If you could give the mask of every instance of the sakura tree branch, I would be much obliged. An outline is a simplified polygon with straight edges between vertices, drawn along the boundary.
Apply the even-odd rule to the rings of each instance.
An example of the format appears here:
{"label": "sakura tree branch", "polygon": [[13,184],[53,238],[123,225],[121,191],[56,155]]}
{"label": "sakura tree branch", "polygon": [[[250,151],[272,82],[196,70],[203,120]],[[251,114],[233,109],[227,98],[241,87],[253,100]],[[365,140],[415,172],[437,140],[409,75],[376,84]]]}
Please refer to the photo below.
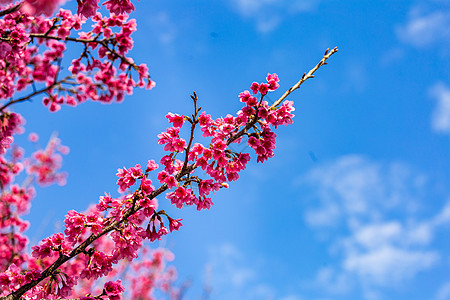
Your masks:
{"label": "sakura tree branch", "polygon": [[21,102],[30,100],[33,97],[39,94],[44,93],[63,83],[67,83],[70,84],[72,83],[66,80],[73,78],[71,77],[73,76],[68,76],[63,79],[58,81],[57,81],[50,85],[42,89],[36,91],[26,96],[17,99],[11,100],[0,108],[0,112],[3,112],[7,107],[16,103],[20,103]]}
{"label": "sakura tree branch", "polygon": [[194,90],[192,97],[191,98],[194,103],[194,114],[192,114],[192,118],[191,120],[188,116],[187,118],[188,120],[191,124],[190,139],[186,149],[184,162],[183,165],[182,169],[185,169],[188,163],[189,151],[191,147],[194,138],[194,134],[195,128],[198,122],[198,113],[200,110],[200,108],[197,108],[197,103],[198,99],[197,95]]}
{"label": "sakura tree branch", "polygon": [[69,37],[64,38],[64,39],[57,36],[48,35],[47,33],[31,33],[29,36],[32,38],[40,38],[57,40],[62,41],[69,41],[83,43],[83,44],[96,43],[101,45],[104,47],[109,51],[119,58],[124,62],[131,66],[136,70],[138,70],[138,69],[137,65],[124,56],[118,53],[113,49],[109,47],[108,42],[112,39],[107,39],[97,40],[98,36],[92,39],[85,39]]}
{"label": "sakura tree branch", "polygon": [[293,86],[289,89],[277,100],[272,104],[270,108],[273,108],[277,106],[289,95],[295,90],[299,88],[303,82],[310,78],[314,78],[314,73],[322,66],[327,64],[326,61],[328,59],[335,53],[339,50],[338,49],[337,46],[330,51],[329,52],[329,48],[326,50],[324,55],[320,62],[313,68],[307,73],[304,73],[301,79]]}
{"label": "sakura tree branch", "polygon": [[[312,69],[307,73],[303,74],[302,78],[293,86],[286,91],[283,95],[270,106],[271,109],[277,107],[287,96],[300,87],[301,84],[308,79],[314,77],[313,74],[323,65],[327,64],[326,61],[332,55],[338,51],[337,46],[330,51],[327,49],[323,57],[319,63]],[[245,127],[239,132],[228,139],[227,144],[228,145],[232,143],[247,133],[247,131],[251,129],[256,124],[259,119],[256,113],[251,121],[247,123]]]}
{"label": "sakura tree branch", "polygon": [[2,11],[0,11],[0,17],[4,16],[8,14],[13,13],[19,10],[23,4],[25,2],[22,2],[9,8]]}
{"label": "sakura tree branch", "polygon": [[31,38],[38,38],[49,39],[66,41],[70,41],[84,43],[101,43],[101,41],[93,39],[85,39],[69,37],[64,38],[64,39],[57,36],[48,35],[47,33],[30,33],[29,36]]}

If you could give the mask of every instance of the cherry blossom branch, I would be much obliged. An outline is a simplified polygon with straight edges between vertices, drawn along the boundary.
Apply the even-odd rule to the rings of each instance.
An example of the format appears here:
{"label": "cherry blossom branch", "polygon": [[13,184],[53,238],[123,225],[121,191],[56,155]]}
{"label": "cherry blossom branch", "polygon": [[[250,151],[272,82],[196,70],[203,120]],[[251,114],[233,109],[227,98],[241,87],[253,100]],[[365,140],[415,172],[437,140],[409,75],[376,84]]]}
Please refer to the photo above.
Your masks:
{"label": "cherry blossom branch", "polygon": [[[310,78],[314,78],[314,73],[322,66],[327,64],[326,62],[332,55],[338,51],[337,46],[330,51],[329,52],[329,48],[326,50],[324,55],[320,62],[313,68],[307,73],[304,73],[300,80],[296,84],[290,88],[277,100],[269,107],[272,109],[276,107],[289,95],[294,91],[300,87],[306,80]],[[257,123],[258,119],[256,117],[244,127],[244,130],[242,130],[238,133],[234,135],[228,140],[227,145],[231,144],[233,142],[244,135],[249,130]]]}
{"label": "cherry blossom branch", "polygon": [[195,128],[198,122],[198,112],[199,112],[201,108],[197,108],[197,104],[198,98],[196,92],[194,91],[192,96],[191,94],[191,99],[193,100],[194,106],[194,113],[191,120],[188,116],[187,119],[191,124],[190,139],[186,149],[185,156],[185,158],[182,169],[185,169],[188,163],[188,159],[189,149],[191,149],[191,146],[194,138],[194,134]]}
{"label": "cherry blossom branch", "polygon": [[25,2],[22,2],[9,8],[2,11],[0,11],[0,17],[4,16],[8,14],[13,13],[19,10],[23,4]]}
{"label": "cherry blossom branch", "polygon": [[94,39],[85,39],[69,37],[63,38],[56,36],[48,35],[48,33],[30,33],[29,36],[31,38],[41,38],[57,40],[62,41],[70,41],[83,43],[87,44],[88,43],[101,43],[101,41]]}
{"label": "cherry blossom branch", "polygon": [[13,100],[11,100],[0,108],[0,112],[1,112],[9,106],[14,104],[29,100],[33,97],[39,94],[44,93],[52,89],[56,86],[60,85],[62,83],[66,83],[71,84],[73,83],[66,80],[73,78],[72,76],[68,76],[63,79],[58,81],[57,81],[50,85],[42,89],[36,91],[26,96]]}
{"label": "cherry blossom branch", "polygon": [[138,70],[138,66],[134,63],[124,56],[118,53],[113,49],[109,47],[108,42],[112,40],[113,39],[107,39],[97,40],[98,36],[92,39],[85,39],[69,37],[63,38],[56,36],[48,35],[48,33],[30,33],[29,37],[34,38],[38,38],[51,39],[61,41],[69,41],[83,43],[83,44],[96,43],[101,45],[107,49],[109,51],[122,60],[122,61],[131,66],[136,70]]}
{"label": "cherry blossom branch", "polygon": [[272,104],[270,108],[273,108],[277,106],[290,94],[295,90],[299,88],[303,82],[310,78],[314,78],[314,73],[323,65],[327,65],[326,60],[329,59],[332,55],[338,51],[338,50],[337,46],[330,51],[329,52],[329,48],[326,50],[324,55],[320,62],[312,69],[307,73],[304,73],[301,79],[293,86],[289,89],[277,100]]}

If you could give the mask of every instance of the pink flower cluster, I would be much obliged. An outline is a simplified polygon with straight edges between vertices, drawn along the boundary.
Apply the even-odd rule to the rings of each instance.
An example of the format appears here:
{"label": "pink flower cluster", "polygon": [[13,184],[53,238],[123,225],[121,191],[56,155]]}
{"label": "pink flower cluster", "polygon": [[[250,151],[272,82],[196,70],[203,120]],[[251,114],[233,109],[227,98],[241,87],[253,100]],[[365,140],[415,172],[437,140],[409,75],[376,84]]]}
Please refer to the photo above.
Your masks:
{"label": "pink flower cluster", "polygon": [[24,3],[21,8],[21,11],[30,15],[37,15],[44,14],[49,17],[50,16],[51,16],[58,7],[63,1],[61,0],[25,0]]}
{"label": "pink flower cluster", "polygon": [[14,290],[27,283],[38,278],[40,276],[40,272],[36,270],[32,270],[23,272],[22,268],[18,267],[15,263],[11,263],[4,272],[0,274],[0,287],[3,292],[0,292],[0,295],[6,295],[5,292],[9,290]]}
{"label": "pink flower cluster", "polygon": [[26,169],[28,174],[35,177],[39,185],[46,186],[56,183],[60,185],[65,185],[67,176],[67,173],[63,172],[58,172],[62,164],[62,158],[60,154],[68,154],[69,150],[68,146],[61,145],[60,139],[56,137],[52,137],[49,141],[45,149],[38,150],[32,154],[32,158],[25,160]]}
{"label": "pink flower cluster", "polygon": [[34,189],[31,187],[20,187],[14,183],[15,176],[19,174],[22,170],[22,163],[16,160],[21,158],[16,154],[11,160],[7,160],[4,156],[0,156],[1,165],[0,166],[0,175],[2,191],[0,198],[0,230],[0,269],[5,270],[11,263],[19,266],[28,260],[28,256],[25,252],[28,240],[22,233],[29,227],[29,222],[23,220],[20,216],[28,212],[30,206],[30,202],[34,196]]}
{"label": "pink flower cluster", "polygon": [[[36,92],[31,92],[26,96],[8,101],[0,110],[11,104],[29,99],[39,94],[47,94],[43,99],[43,103],[52,113],[61,109],[61,105],[75,106],[90,99],[104,103],[123,100],[125,94],[131,94],[136,87],[152,88],[155,84],[150,78],[146,64],[136,65],[132,58],[126,56],[133,47],[133,40],[131,36],[136,30],[136,22],[125,14],[117,15],[113,14],[108,17],[103,17],[99,12],[92,16],[93,23],[91,32],[80,31],[85,20],[79,15],[74,15],[68,10],[61,9],[53,20],[40,16],[33,16],[21,11],[17,11],[6,15],[0,21],[0,59],[0,79],[2,86],[0,90],[0,99],[10,99],[19,91],[25,91],[34,83]],[[69,69],[71,73],[63,78],[60,66],[66,51],[66,43],[79,43],[84,46],[84,50],[78,58],[73,59]],[[9,142],[2,139],[3,144]],[[137,74],[133,77],[132,70]],[[78,31],[77,37],[73,34]]]}
{"label": "pink flower cluster", "polygon": [[[102,280],[106,284],[101,284],[100,280],[95,280],[79,279],[78,284],[73,290],[72,296],[82,299],[90,300],[95,299],[93,295],[105,294],[112,299],[155,299],[154,292],[159,289],[168,294],[177,295],[177,290],[171,285],[176,279],[176,270],[172,267],[167,267],[166,264],[174,259],[174,255],[166,249],[160,248],[153,250],[143,247],[139,254],[139,258],[135,260],[131,263],[122,261],[111,271]],[[103,250],[109,246],[108,242],[101,242],[95,246]],[[111,281],[118,276],[121,280]],[[125,293],[123,287],[129,287]],[[103,252],[97,252],[93,255],[96,255]],[[175,297],[170,299],[177,299]]]}
{"label": "pink flower cluster", "polygon": [[[4,157],[0,155],[0,185],[5,186],[9,185],[14,179],[15,175],[19,174],[23,169],[23,164],[15,159],[13,160],[8,160]],[[20,155],[20,150],[17,150],[20,148],[16,148],[14,152]]]}
{"label": "pink flower cluster", "polygon": [[52,256],[53,251],[59,254],[64,255],[68,255],[72,249],[70,244],[64,239],[64,235],[61,233],[57,233],[52,236],[41,241],[41,243],[37,246],[32,246],[32,256],[38,259],[41,258],[45,258],[48,256]]}
{"label": "pink flower cluster", "polygon": [[[119,185],[119,191],[122,192],[126,191],[127,189],[136,183],[136,180],[141,178],[144,176],[140,165],[138,164],[134,167],[132,167],[127,170],[125,167],[122,169],[118,169],[116,176],[118,176],[117,184]],[[148,189],[148,185],[147,180],[144,184],[146,187],[146,192]],[[149,184],[151,185],[151,180]]]}
{"label": "pink flower cluster", "polygon": [[13,139],[12,135],[16,133],[20,133],[24,130],[19,126],[24,123],[23,119],[19,114],[15,113],[6,112],[0,115],[0,155],[5,153],[10,146],[14,139]]}
{"label": "pink flower cluster", "polygon": [[[156,287],[160,287],[163,292],[176,294],[177,291],[171,288],[171,284],[176,280],[177,276],[175,268],[166,268],[166,262],[174,260],[174,255],[166,249],[159,248],[152,251],[144,249],[140,260],[133,264],[131,273],[126,276],[126,280],[130,282],[129,299],[154,299],[153,293]],[[171,299],[177,299],[177,297],[171,297]]]}
{"label": "pink flower cluster", "polygon": [[[126,13],[131,13],[135,9],[133,4],[128,0],[109,0],[103,3],[110,12],[114,14],[119,15]],[[99,6],[98,7],[99,0],[77,0],[78,6],[77,14],[79,14],[89,18],[96,14],[97,10],[98,10]]]}

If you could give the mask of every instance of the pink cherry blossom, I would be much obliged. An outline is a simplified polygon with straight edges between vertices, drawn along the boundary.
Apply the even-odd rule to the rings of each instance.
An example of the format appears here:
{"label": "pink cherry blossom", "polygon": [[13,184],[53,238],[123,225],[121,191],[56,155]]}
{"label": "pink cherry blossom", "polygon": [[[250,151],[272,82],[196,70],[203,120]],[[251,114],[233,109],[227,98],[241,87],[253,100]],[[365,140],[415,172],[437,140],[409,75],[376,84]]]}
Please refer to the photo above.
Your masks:
{"label": "pink cherry blossom", "polygon": [[77,0],[78,5],[77,14],[82,15],[87,18],[89,18],[95,15],[99,7],[98,4],[99,0]]}
{"label": "pink cherry blossom", "polygon": [[250,89],[252,90],[253,94],[254,94],[258,93],[259,89],[259,84],[257,82],[253,82]]}
{"label": "pink cherry blossom", "polygon": [[128,0],[109,0],[105,2],[104,1],[103,5],[106,5],[107,9],[112,13],[119,15],[125,13],[130,13],[135,10],[134,9],[134,5]]}
{"label": "pink cherry blossom", "polygon": [[122,284],[121,280],[118,280],[114,282],[113,281],[109,281],[105,283],[104,289],[106,293],[110,300],[118,300],[122,299],[121,295],[125,290],[122,285]]}
{"label": "pink cherry blossom", "polygon": [[169,112],[166,116],[166,117],[170,123],[173,123],[173,126],[179,128],[177,127],[181,127],[183,124],[184,118],[183,116],[178,114],[174,114]]}

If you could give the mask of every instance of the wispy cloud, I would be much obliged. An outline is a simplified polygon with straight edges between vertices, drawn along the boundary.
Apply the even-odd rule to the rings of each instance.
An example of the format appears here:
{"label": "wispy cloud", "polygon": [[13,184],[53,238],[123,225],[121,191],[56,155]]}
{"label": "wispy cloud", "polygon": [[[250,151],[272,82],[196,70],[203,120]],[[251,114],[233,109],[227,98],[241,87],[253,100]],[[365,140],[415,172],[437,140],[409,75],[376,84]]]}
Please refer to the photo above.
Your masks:
{"label": "wispy cloud", "polygon": [[363,299],[376,299],[382,297],[381,288],[405,283],[419,273],[428,270],[437,265],[441,258],[441,254],[431,246],[439,226],[450,224],[450,202],[432,216],[427,218],[419,218],[417,212],[426,197],[427,181],[426,176],[401,163],[377,163],[357,154],[343,157],[333,162],[317,167],[301,178],[300,183],[314,185],[316,191],[314,199],[319,206],[308,208],[305,214],[305,221],[319,233],[323,231],[331,232],[333,237],[329,246],[330,254],[338,259],[338,263],[319,269],[315,281],[317,286],[326,286],[329,294],[340,294],[348,292],[352,286],[358,286],[363,292]]}
{"label": "wispy cloud", "polygon": [[446,84],[441,83],[437,83],[431,88],[429,92],[432,98],[436,99],[436,105],[432,115],[431,125],[433,130],[437,132],[444,133],[450,133],[450,88],[445,85]]}
{"label": "wispy cloud", "polygon": [[441,286],[436,295],[436,300],[450,300],[450,281],[448,281]]}
{"label": "wispy cloud", "polygon": [[214,299],[259,299],[268,299],[301,300],[300,296],[291,294],[283,297],[283,291],[269,283],[265,282],[261,275],[266,273],[267,268],[263,257],[257,259],[254,255],[250,256],[245,254],[244,252],[234,245],[229,243],[222,243],[224,244],[214,246],[209,249],[209,267],[211,271],[211,284],[212,290],[211,297]]}
{"label": "wispy cloud", "polygon": [[242,297],[246,299],[269,299],[261,297],[261,293],[266,296],[273,295],[273,290],[267,285],[261,283],[258,275],[256,263],[244,255],[235,245],[229,243],[225,243],[220,245],[209,248],[209,265],[211,269],[212,276],[211,280],[212,292],[211,296],[215,299],[236,299]]}
{"label": "wispy cloud", "polygon": [[[244,264],[245,260],[241,252],[232,244],[223,244],[221,245],[210,249],[210,264],[214,274],[220,274],[222,275],[214,280],[216,286],[225,286],[230,285],[235,289],[244,287],[256,278],[256,273]],[[222,281],[225,280],[226,284]]]}
{"label": "wispy cloud", "polygon": [[276,29],[281,23],[284,17],[295,14],[315,11],[319,5],[324,0],[230,0],[230,3],[235,11],[243,17],[247,19],[250,18],[255,22],[256,28],[259,32],[264,33],[270,32]]}
{"label": "wispy cloud", "polygon": [[389,209],[402,203],[410,210],[414,210],[417,198],[422,192],[426,179],[424,175],[415,173],[402,163],[395,163],[383,165],[369,160],[362,156],[356,155],[345,156],[330,164],[314,169],[305,176],[300,179],[300,183],[312,184],[316,188],[320,206],[307,211],[306,219],[310,225],[321,226],[334,226],[349,219],[362,218],[374,220],[380,217],[385,209]]}
{"label": "wispy cloud", "polygon": [[148,18],[148,22],[149,30],[153,31],[158,38],[159,42],[166,45],[171,45],[175,41],[178,36],[178,31],[174,22],[168,13],[164,11],[160,11],[150,18]]}
{"label": "wispy cloud", "polygon": [[404,24],[396,28],[396,33],[398,37],[402,42],[418,47],[424,47],[434,45],[439,43],[440,45],[444,44],[449,45],[450,31],[450,10],[445,10],[441,9],[429,12],[424,12],[418,8],[413,8],[409,15],[408,21]]}
{"label": "wispy cloud", "polygon": [[439,255],[434,251],[411,250],[397,246],[387,245],[382,247],[378,247],[374,249],[365,249],[359,252],[351,253],[346,253],[346,257],[343,263],[344,270],[356,274],[362,282],[366,282],[372,285],[383,286],[387,286],[398,283],[415,276],[420,271],[428,269],[438,261]]}

